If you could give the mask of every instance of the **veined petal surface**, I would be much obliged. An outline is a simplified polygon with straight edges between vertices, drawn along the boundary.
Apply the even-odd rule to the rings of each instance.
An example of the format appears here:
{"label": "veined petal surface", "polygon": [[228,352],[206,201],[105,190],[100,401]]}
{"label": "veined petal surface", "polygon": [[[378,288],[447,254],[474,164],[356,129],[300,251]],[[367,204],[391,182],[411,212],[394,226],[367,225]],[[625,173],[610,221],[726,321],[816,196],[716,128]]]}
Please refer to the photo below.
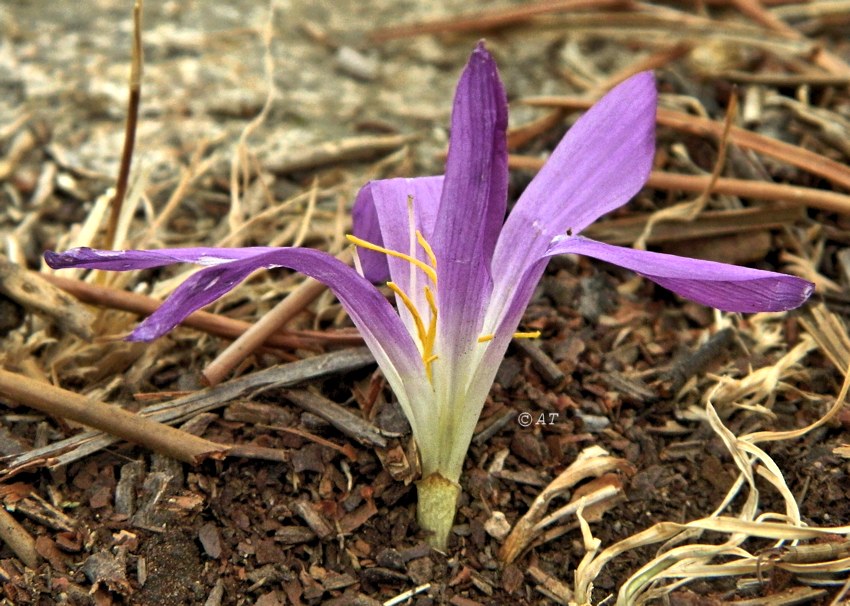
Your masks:
{"label": "veined petal surface", "polygon": [[740,312],[755,312],[784,311],[798,307],[810,296],[814,288],[813,284],[795,276],[720,263],[610,245],[579,236],[558,238],[546,253],[546,257],[566,253],[585,255],[629,269],[690,300],[725,311]]}
{"label": "veined petal surface", "polygon": [[655,145],[655,121],[657,97],[654,75],[650,72],[643,72],[631,77],[613,89],[588,110],[568,131],[551,156],[520,197],[510,214],[501,233],[492,264],[494,279],[494,298],[504,301],[517,276],[521,276],[548,248],[553,238],[570,230],[576,234],[599,217],[625,204],[643,187],[651,170]]}
{"label": "veined petal surface", "polygon": [[[441,358],[434,364],[443,365],[445,384],[435,386],[438,390],[457,387],[456,373],[476,344],[491,290],[490,261],[505,215],[508,176],[506,138],[507,120],[507,100],[494,60],[480,43],[473,53],[459,80],[452,113],[451,135],[441,200],[431,241],[438,263],[438,303],[440,315],[436,352]],[[445,394],[441,401],[453,400],[452,396]],[[463,405],[458,401],[449,405]]]}

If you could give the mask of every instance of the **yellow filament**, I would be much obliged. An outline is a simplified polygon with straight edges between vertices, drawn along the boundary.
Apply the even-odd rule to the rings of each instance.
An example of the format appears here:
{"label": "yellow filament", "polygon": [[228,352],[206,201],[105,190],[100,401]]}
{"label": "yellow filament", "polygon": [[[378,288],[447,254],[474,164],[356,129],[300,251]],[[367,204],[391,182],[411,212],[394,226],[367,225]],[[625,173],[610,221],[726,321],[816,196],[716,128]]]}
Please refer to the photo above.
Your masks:
{"label": "yellow filament", "polygon": [[483,335],[478,338],[478,343],[484,343],[493,340],[493,339],[495,335],[493,334],[486,334],[488,335]]}
{"label": "yellow filament", "polygon": [[427,339],[427,334],[421,316],[413,303],[406,293],[404,293],[394,282],[387,282],[387,286],[399,297],[412,316],[415,323],[420,341],[424,345]]}
{"label": "yellow filament", "polygon": [[437,263],[436,257],[430,245],[419,230],[416,230],[416,238],[418,242],[425,252],[429,259],[431,265],[436,271]]}
{"label": "yellow filament", "polygon": [[[410,313],[415,325],[418,337],[422,347],[422,358],[428,380],[432,381],[432,363],[439,358],[433,351],[435,345],[438,313],[437,305],[433,292],[426,284],[423,291],[431,314],[427,329],[420,313],[411,299],[398,285],[392,282],[387,282],[387,286],[395,293]],[[419,230],[413,231],[413,199],[409,196],[408,203],[409,223],[411,227],[411,254],[405,254],[382,247],[351,235],[345,236],[349,241],[358,246],[405,260],[425,273],[435,286],[437,282],[437,275],[436,270],[437,260],[432,248]],[[428,258],[430,266],[414,256],[415,252],[413,242],[414,232],[416,240],[422,248]],[[411,274],[411,287],[415,287],[415,274]]]}
{"label": "yellow filament", "polygon": [[423,271],[435,285],[437,281],[437,275],[435,269],[423,262],[409,255],[388,249],[382,247],[348,234],[346,238],[355,245],[391,256],[402,259],[414,265]]}
{"label": "yellow filament", "polygon": [[436,335],[436,326],[438,314],[436,302],[434,298],[433,293],[429,287],[425,286],[424,289],[427,302],[431,312],[431,318],[429,324],[427,335],[428,341],[426,349],[431,350],[433,349],[434,340]]}

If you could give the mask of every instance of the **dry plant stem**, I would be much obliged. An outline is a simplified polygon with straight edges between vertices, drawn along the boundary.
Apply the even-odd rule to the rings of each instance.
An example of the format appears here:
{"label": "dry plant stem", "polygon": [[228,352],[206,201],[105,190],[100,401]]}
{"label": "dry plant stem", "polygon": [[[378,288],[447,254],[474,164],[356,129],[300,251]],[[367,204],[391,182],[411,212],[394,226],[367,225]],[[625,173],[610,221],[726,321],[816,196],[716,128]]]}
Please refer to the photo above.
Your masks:
{"label": "dry plant stem", "polygon": [[104,248],[109,249],[113,247],[122,206],[126,194],[134,147],[137,128],[141,89],[142,52],[141,39],[141,22],[142,0],[135,0],[133,12],[134,28],[127,118],[125,128],[125,136],[115,194],[110,203],[110,212]]}
{"label": "dry plant stem", "polygon": [[35,541],[29,533],[2,507],[0,507],[0,538],[28,568],[35,569],[38,564],[38,555],[35,546]]}
{"label": "dry plant stem", "polygon": [[[730,130],[729,142],[745,149],[750,149],[822,177],[839,186],[850,189],[850,168],[840,163],[801,147],[783,142],[733,126]],[[722,136],[723,125],[719,122],[660,107],[657,113],[657,123],[684,132],[697,135],[718,138]],[[568,97],[538,97],[526,99],[524,103],[536,106],[587,110],[594,102],[590,100]]]}
{"label": "dry plant stem", "polygon": [[831,86],[844,87],[850,85],[850,75],[840,75],[816,73],[753,73],[734,70],[711,73],[712,78],[728,80],[732,82],[744,84],[759,84],[774,87],[801,86],[806,85],[810,86],[827,87]]}
{"label": "dry plant stem", "polygon": [[[49,274],[39,274],[40,277],[74,296],[81,302],[125,311],[145,316],[154,312],[161,304],[159,300],[139,294],[90,284],[80,281]],[[285,349],[317,349],[320,345],[331,343],[339,345],[362,345],[362,339],[357,333],[345,334],[336,334],[324,331],[296,331],[290,334],[276,333],[269,335],[262,345],[266,347]],[[246,332],[252,325],[246,322],[203,311],[196,311],[183,321],[182,325],[224,338],[235,339]]]}
{"label": "dry plant stem", "polygon": [[[711,193],[732,195],[744,198],[789,202],[838,213],[850,214],[850,196],[838,193],[791,185],[729,178],[718,178],[711,189]],[[712,179],[707,175],[687,175],[653,170],[647,182],[647,187],[665,190],[676,190],[692,192],[704,192]],[[546,161],[540,158],[516,155],[510,155],[509,166],[514,169],[539,170]]]}
{"label": "dry plant stem", "polygon": [[[692,223],[665,223],[657,224],[646,242],[651,245],[668,242],[679,242],[693,239],[774,229],[795,223],[805,217],[802,207],[793,205],[770,205],[733,210],[705,211],[700,215],[699,221]],[[591,225],[583,233],[591,238],[612,244],[623,245],[633,243],[643,231],[648,219],[646,213],[598,222]]]}
{"label": "dry plant stem", "polygon": [[[210,385],[217,385],[239,364],[260,347],[272,334],[276,332],[300,312],[326,289],[325,285],[311,278],[307,278],[271,311],[265,315],[227,348],[203,370],[203,379]],[[352,262],[352,254],[350,249],[346,249],[336,257],[347,264]]]}
{"label": "dry plant stem", "polygon": [[514,8],[498,9],[454,16],[449,18],[395,26],[375,30],[368,36],[372,42],[381,42],[418,35],[473,31],[480,32],[525,22],[537,15],[556,12],[617,7],[628,7],[633,3],[629,0],[545,0]]}
{"label": "dry plant stem", "polygon": [[600,96],[607,92],[618,84],[639,72],[658,69],[684,56],[692,50],[694,44],[683,41],[669,46],[665,47],[637,60],[624,68],[608,77],[594,87],[593,94]]}
{"label": "dry plant stem", "polygon": [[[767,28],[794,39],[803,40],[807,39],[801,33],[783,21],[776,15],[766,10],[760,0],[732,0],[733,5],[742,12]],[[814,50],[812,61],[821,68],[832,74],[846,75],[850,74],[850,66],[838,56],[823,48],[819,47]]]}
{"label": "dry plant stem", "polygon": [[195,464],[208,457],[223,457],[227,450],[227,446],[217,444],[172,427],[145,418],[116,406],[85,397],[79,394],[0,369],[0,394],[14,401],[48,414],[75,421],[148,448],[154,451],[188,463]]}
{"label": "dry plant stem", "polygon": [[461,490],[459,485],[437,473],[433,473],[417,483],[418,500],[417,507],[417,517],[420,528],[428,533],[427,541],[433,547],[441,551],[445,551],[457,508],[457,503]]}

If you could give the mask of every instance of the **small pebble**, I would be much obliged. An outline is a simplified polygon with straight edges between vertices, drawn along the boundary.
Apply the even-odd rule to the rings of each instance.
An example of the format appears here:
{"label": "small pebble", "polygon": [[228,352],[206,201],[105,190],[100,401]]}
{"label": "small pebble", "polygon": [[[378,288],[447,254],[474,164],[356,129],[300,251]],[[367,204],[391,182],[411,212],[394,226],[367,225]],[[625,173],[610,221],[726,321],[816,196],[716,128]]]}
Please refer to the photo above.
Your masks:
{"label": "small pebble", "polygon": [[507,520],[503,512],[498,511],[494,511],[488,520],[484,524],[484,528],[490,536],[499,540],[504,539],[509,533],[511,529],[511,525]]}
{"label": "small pebble", "polygon": [[365,81],[373,81],[378,77],[379,69],[378,63],[374,58],[369,57],[350,47],[346,46],[342,46],[337,51],[335,57],[335,61],[338,68],[344,73],[357,79]]}
{"label": "small pebble", "polygon": [[575,413],[582,421],[584,430],[590,433],[597,433],[602,431],[610,425],[610,419],[604,416],[598,415],[593,415],[580,412]]}

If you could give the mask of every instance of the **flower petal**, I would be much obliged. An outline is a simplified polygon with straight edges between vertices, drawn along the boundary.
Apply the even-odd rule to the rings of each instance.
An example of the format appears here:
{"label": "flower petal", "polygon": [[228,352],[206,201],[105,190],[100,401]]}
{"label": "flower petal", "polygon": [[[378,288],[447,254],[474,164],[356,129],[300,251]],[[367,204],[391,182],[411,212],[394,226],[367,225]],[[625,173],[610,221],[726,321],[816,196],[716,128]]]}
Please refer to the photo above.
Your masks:
{"label": "flower petal", "polygon": [[557,239],[546,253],[546,257],[564,253],[574,253],[588,256],[627,268],[686,298],[724,311],[745,312],[784,311],[800,306],[813,293],[814,285],[807,281],[790,275],[671,255],[615,246],[580,237],[564,237]]}
{"label": "flower petal", "polygon": [[507,117],[507,100],[495,63],[482,44],[473,52],[459,80],[452,113],[451,134],[441,201],[431,242],[437,258],[439,280],[438,287],[438,301],[440,316],[437,354],[450,365],[466,356],[476,343],[492,282],[489,274],[490,260],[504,218],[508,180],[506,139]]}
{"label": "flower petal", "polygon": [[624,204],[639,191],[649,176],[654,155],[656,102],[657,96],[652,72],[643,72],[628,79],[613,89],[592,107],[571,127],[544,166],[523,193],[510,213],[500,237],[493,260],[494,298],[503,299],[513,280],[524,273],[546,250],[554,237],[569,230],[578,233],[600,216]]}
{"label": "flower petal", "polygon": [[154,268],[182,262],[204,265],[214,265],[251,257],[261,253],[276,250],[270,247],[222,248],[201,247],[152,250],[126,250],[122,251],[95,249],[82,247],[61,252],[47,251],[43,254],[47,263],[52,269],[73,268],[84,268],[114,271],[123,271]]}
{"label": "flower petal", "polygon": [[[355,203],[353,235],[391,250],[409,255],[430,266],[431,262],[422,246],[418,244],[414,232],[419,229],[427,241],[433,230],[443,182],[443,176],[410,179],[395,179],[375,181],[362,188]],[[427,284],[434,292],[434,287],[427,275],[408,261],[359,247],[358,252],[365,277],[371,281],[382,281],[390,278],[409,298],[427,323],[428,307],[424,288]],[[410,333],[417,334],[415,321],[402,300],[396,295],[397,308]],[[409,196],[412,200],[414,226],[411,231],[410,220]]]}
{"label": "flower petal", "polygon": [[[408,254],[410,249],[408,217],[408,197],[412,197],[416,227],[428,240],[433,231],[443,183],[443,176],[407,179],[402,178],[374,181],[366,184],[358,193],[353,209],[353,233],[356,237],[389,249]],[[381,253],[361,248],[358,253],[365,278],[375,283],[387,281],[390,277],[406,291],[408,287],[407,281],[402,274],[409,274],[410,265],[402,260],[390,258]],[[417,258],[427,262],[427,258],[417,246]],[[389,271],[391,266],[396,271]]]}
{"label": "flower petal", "polygon": [[262,248],[199,248],[117,251],[87,249],[73,249],[62,253],[48,252],[44,256],[50,266],[56,268],[74,267],[119,270],[156,267],[176,262],[198,262],[215,265],[202,269],[183,282],[161,306],[131,333],[129,340],[150,341],[168,332],[191,313],[227,293],[253,272],[261,268],[285,267],[296,270],[325,284],[332,290],[351,317],[397,396],[417,435],[423,435],[424,411],[420,403],[428,401],[426,392],[430,388],[419,351],[393,308],[375,287],[353,269],[327,253],[311,249],[266,247]]}

